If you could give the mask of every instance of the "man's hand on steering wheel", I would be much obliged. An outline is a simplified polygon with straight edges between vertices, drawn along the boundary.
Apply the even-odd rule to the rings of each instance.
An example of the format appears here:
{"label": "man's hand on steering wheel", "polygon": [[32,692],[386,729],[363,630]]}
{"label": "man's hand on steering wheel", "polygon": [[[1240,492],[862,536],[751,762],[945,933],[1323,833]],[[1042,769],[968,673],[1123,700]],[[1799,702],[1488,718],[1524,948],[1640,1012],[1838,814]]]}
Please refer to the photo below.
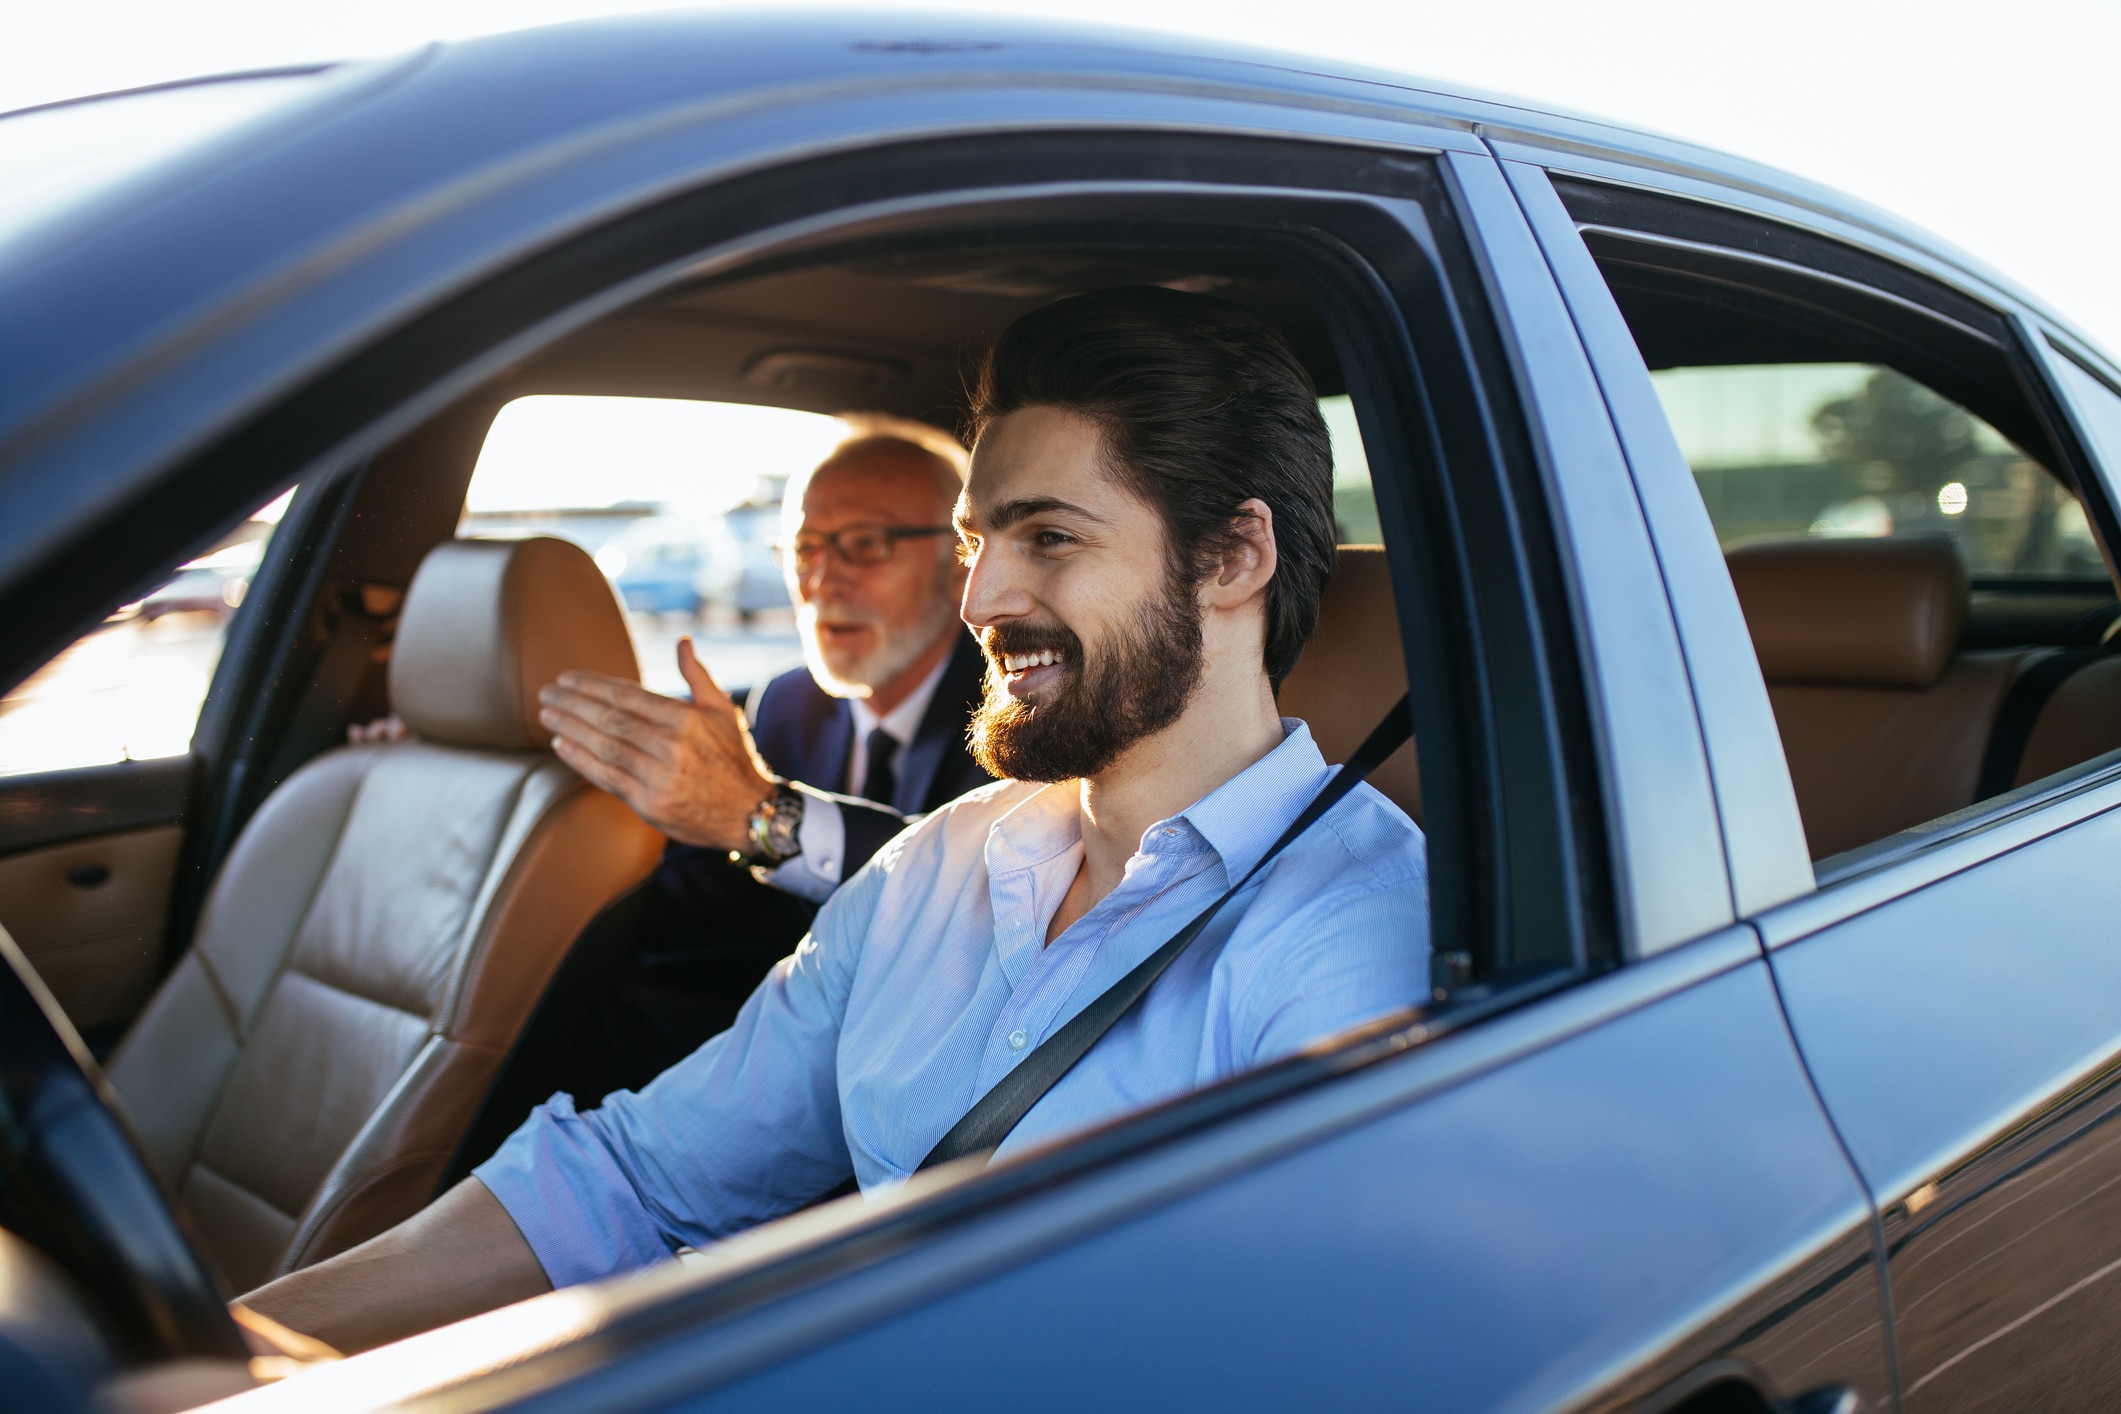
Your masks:
{"label": "man's hand on steering wheel", "polygon": [[560,759],[594,784],[622,800],[652,826],[679,843],[740,851],[748,846],[747,820],[777,785],[754,746],[740,710],[699,661],[689,636],[678,643],[678,666],[694,697],[690,704],[651,692],[632,682],[590,672],[566,672],[539,693],[541,722],[555,733],[553,748]]}

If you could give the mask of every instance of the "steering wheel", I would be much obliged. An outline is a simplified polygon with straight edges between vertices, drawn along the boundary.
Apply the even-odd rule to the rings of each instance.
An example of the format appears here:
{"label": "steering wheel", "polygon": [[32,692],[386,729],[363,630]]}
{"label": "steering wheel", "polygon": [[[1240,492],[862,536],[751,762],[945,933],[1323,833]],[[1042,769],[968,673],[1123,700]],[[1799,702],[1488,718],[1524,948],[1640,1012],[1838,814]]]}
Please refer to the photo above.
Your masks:
{"label": "steering wheel", "polygon": [[250,1354],[214,1278],[116,1108],[114,1096],[71,1025],[4,929],[0,931],[0,1126],[0,1223],[45,1251],[82,1285],[99,1310],[121,1357],[144,1361],[186,1356],[241,1360]]}

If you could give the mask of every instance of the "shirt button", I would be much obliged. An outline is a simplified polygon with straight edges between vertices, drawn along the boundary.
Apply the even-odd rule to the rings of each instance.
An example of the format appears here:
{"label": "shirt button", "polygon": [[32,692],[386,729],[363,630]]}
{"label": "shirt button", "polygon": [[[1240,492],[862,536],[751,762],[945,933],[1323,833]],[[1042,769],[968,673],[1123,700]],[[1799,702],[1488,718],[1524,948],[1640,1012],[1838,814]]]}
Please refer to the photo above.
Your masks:
{"label": "shirt button", "polygon": [[1026,1030],[1018,1029],[1008,1035],[1008,1044],[1012,1050],[1021,1050],[1028,1044],[1028,1036]]}

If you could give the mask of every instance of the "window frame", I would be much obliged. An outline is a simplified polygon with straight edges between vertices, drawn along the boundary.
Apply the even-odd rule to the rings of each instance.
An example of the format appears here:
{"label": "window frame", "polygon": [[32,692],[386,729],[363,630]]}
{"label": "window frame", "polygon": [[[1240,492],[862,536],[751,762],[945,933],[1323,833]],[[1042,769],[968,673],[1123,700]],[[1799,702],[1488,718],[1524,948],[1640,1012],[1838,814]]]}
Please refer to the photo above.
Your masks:
{"label": "window frame", "polygon": [[[1812,867],[1771,708],[1714,535],[1633,340],[1583,235],[1588,228],[1743,263],[1858,300],[1887,302],[1988,343],[2010,371],[2062,479],[2080,496],[2110,565],[2117,540],[2113,487],[2090,457],[2030,333],[2027,313],[1999,292],[1943,278],[1949,267],[1918,261],[1846,227],[1825,232],[1775,203],[1607,164],[1560,167],[1508,162],[1542,233],[1587,334],[1632,457],[1664,483],[1667,504],[1659,545],[1674,552],[1666,568],[1676,609],[1685,620],[1690,660],[1716,662],[1717,682],[1697,674],[1705,731],[1756,762],[1747,799],[1763,817],[1733,836],[1734,877],[1772,860],[1794,876],[1793,846],[1803,857],[1808,886],[1746,911],[1771,947],[1808,935],[2121,803],[2121,762],[2097,758],[2052,782],[2033,783]],[[1565,205],[1561,187],[1595,189],[1603,209],[1591,219]],[[1674,230],[1674,210],[1698,219],[1693,229]]]}

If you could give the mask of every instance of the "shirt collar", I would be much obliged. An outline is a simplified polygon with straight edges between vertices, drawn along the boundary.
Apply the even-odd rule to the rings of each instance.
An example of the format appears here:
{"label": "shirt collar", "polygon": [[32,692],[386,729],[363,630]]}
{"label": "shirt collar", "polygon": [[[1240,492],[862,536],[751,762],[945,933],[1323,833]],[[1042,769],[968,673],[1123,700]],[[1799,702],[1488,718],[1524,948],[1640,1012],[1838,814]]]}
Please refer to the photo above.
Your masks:
{"label": "shirt collar", "polygon": [[[1250,870],[1323,785],[1329,769],[1302,719],[1282,718],[1282,744],[1180,813],[1149,826],[1139,848],[1146,854],[1160,831],[1183,827],[1217,855],[1232,882]],[[1075,782],[1041,787],[993,824],[985,852],[990,875],[1037,865],[1081,844]]]}
{"label": "shirt collar", "polygon": [[1232,883],[1254,866],[1324,784],[1329,769],[1302,719],[1282,718],[1283,742],[1268,754],[1171,819],[1150,829],[1185,824],[1218,856]]}
{"label": "shirt collar", "polygon": [[864,739],[879,726],[902,746],[909,745],[916,734],[951,659],[951,654],[945,654],[907,698],[881,717],[871,709],[866,699],[854,698],[849,700],[857,737]]}

